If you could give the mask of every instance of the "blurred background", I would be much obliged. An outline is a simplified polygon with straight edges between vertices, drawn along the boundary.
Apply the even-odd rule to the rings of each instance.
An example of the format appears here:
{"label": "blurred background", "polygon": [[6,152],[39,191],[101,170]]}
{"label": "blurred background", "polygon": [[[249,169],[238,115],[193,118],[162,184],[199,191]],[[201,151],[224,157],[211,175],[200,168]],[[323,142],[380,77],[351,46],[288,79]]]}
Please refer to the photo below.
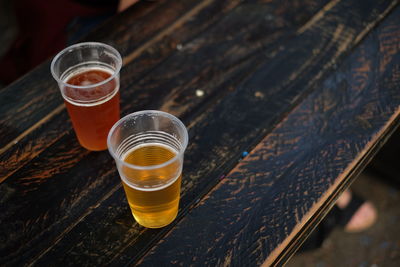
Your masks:
{"label": "blurred background", "polygon": [[97,26],[127,6],[121,7],[119,3],[132,3],[138,0],[58,0],[54,1],[40,0],[0,0],[0,29],[2,45],[0,49],[0,82],[3,87],[23,75],[36,66],[45,60],[54,55],[66,46],[76,43]]}
{"label": "blurred background", "polygon": [[[15,16],[13,10],[12,0],[0,0],[0,40],[2,44],[0,47],[0,60],[5,55],[15,38],[17,34],[17,25],[15,20]],[[5,86],[4,82],[0,80],[0,88]]]}
{"label": "blurred background", "polygon": [[[306,252],[297,254],[288,262],[287,266],[314,266],[318,267],[339,266],[358,266],[362,267],[373,266],[400,266],[400,161],[400,131],[398,130],[360,176],[356,180],[352,187],[353,192],[370,201],[375,205],[378,211],[378,220],[372,227],[361,233],[347,233],[337,226],[323,243],[321,248]],[[62,14],[68,18],[64,23],[57,25],[49,25],[49,28],[41,31],[48,35],[59,39],[30,40],[30,31],[36,31],[35,27],[43,27],[39,23],[27,28],[26,24],[30,22],[29,18],[21,22],[15,15],[15,2],[25,4],[31,1],[23,0],[18,1],[6,0],[0,0],[0,56],[1,67],[0,84],[0,89],[10,83],[66,46],[77,41],[94,28],[117,12],[117,3],[112,1],[75,1],[83,4],[84,8],[74,7],[80,15],[72,17],[69,13]],[[59,1],[48,1],[38,0],[39,5],[44,4],[60,4]],[[35,57],[26,58],[26,54],[31,54],[35,51]],[[29,9],[27,4],[27,12],[37,12],[38,10]],[[16,63],[8,63],[12,58]],[[47,48],[50,42],[51,49]],[[63,35],[57,35],[61,31]]]}

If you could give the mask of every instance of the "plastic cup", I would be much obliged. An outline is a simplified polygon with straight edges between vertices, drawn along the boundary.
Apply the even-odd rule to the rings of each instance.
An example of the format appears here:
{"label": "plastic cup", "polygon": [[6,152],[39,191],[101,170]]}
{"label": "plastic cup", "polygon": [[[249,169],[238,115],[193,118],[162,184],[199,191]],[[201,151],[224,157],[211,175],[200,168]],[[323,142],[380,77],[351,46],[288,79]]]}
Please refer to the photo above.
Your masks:
{"label": "plastic cup", "polygon": [[159,228],[167,225],[175,219],[178,212],[184,152],[188,143],[188,133],[183,123],[173,115],[160,111],[146,110],[127,115],[118,121],[111,129],[108,136],[108,148],[110,153],[115,160],[130,208],[135,219],[140,225],[150,228]]}
{"label": "plastic cup", "polygon": [[55,56],[51,64],[51,72],[55,80],[57,81],[79,143],[88,150],[97,151],[107,149],[107,136],[110,129],[113,125],[120,117],[119,92],[120,83],[119,78],[119,74],[122,64],[122,59],[117,50],[110,46],[102,43],[92,42],[86,42],[73,45],[64,49]]}

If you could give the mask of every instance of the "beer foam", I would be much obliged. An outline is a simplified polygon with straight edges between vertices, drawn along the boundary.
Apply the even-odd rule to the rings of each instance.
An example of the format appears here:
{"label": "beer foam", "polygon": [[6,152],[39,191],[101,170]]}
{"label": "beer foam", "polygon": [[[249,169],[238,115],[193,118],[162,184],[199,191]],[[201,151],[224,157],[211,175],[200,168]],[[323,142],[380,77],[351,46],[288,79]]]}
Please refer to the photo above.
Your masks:
{"label": "beer foam", "polygon": [[81,106],[88,107],[100,105],[110,100],[111,99],[118,93],[119,89],[119,84],[112,93],[113,94],[110,94],[103,99],[99,100],[101,101],[86,103],[82,103],[71,100],[69,97],[65,96],[63,92],[62,91],[62,95],[65,101],[66,101],[73,105],[77,106]]}
{"label": "beer foam", "polygon": [[114,71],[111,67],[103,63],[99,62],[84,62],[86,63],[76,65],[69,69],[64,72],[61,76],[62,81],[66,83],[71,78],[79,74],[92,70],[96,70],[105,72],[110,74],[110,76],[113,76],[115,72]]}
{"label": "beer foam", "polygon": [[[65,71],[61,78],[67,85],[67,81],[71,78],[82,73],[92,70],[96,70],[109,73],[111,78],[115,73],[113,69],[106,65],[103,65],[99,62],[87,62],[81,66],[79,65],[75,66],[71,69]],[[116,76],[114,78],[116,86],[114,90],[109,94],[100,98],[100,100],[95,102],[91,101],[85,101],[79,102],[66,95],[63,88],[61,89],[61,93],[65,101],[66,101],[73,105],[78,106],[82,106],[87,107],[100,105],[108,101],[112,98],[118,93],[119,89],[119,80]],[[85,83],[80,86],[89,86],[93,84],[87,81],[83,81]],[[68,86],[63,85],[67,88]],[[70,86],[73,87],[75,86]]]}

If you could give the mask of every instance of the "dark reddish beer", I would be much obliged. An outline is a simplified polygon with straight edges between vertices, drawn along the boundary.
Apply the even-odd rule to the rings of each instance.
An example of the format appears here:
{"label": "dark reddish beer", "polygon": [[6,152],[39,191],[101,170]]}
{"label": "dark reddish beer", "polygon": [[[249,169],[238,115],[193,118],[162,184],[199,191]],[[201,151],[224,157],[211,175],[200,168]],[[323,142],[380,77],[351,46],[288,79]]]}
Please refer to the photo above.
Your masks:
{"label": "dark reddish beer", "polygon": [[78,139],[81,145],[89,150],[97,151],[107,149],[106,141],[108,133],[114,123],[118,121],[120,117],[119,98],[119,83],[118,78],[109,79],[113,74],[106,70],[100,69],[89,69],[77,72],[65,78],[66,86],[64,92],[64,100]]}

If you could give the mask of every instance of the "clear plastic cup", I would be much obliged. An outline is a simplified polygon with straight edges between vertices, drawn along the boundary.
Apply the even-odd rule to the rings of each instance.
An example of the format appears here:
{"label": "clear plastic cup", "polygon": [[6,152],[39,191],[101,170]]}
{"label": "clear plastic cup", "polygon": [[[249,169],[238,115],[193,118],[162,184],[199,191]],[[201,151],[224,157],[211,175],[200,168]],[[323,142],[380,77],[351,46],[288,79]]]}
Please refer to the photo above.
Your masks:
{"label": "clear plastic cup", "polygon": [[118,121],[111,129],[108,136],[108,148],[116,163],[130,208],[135,219],[140,225],[150,228],[159,228],[167,225],[175,219],[178,212],[184,152],[188,143],[188,132],[184,125],[179,119],[172,115],[161,111],[146,110],[127,115]]}
{"label": "clear plastic cup", "polygon": [[87,42],[73,45],[64,49],[55,56],[51,64],[51,72],[55,80],[57,81],[79,142],[85,149],[96,151],[107,149],[107,134],[114,123],[120,119],[119,90],[120,85],[119,74],[122,64],[122,59],[117,50],[106,44],[94,42]]}

